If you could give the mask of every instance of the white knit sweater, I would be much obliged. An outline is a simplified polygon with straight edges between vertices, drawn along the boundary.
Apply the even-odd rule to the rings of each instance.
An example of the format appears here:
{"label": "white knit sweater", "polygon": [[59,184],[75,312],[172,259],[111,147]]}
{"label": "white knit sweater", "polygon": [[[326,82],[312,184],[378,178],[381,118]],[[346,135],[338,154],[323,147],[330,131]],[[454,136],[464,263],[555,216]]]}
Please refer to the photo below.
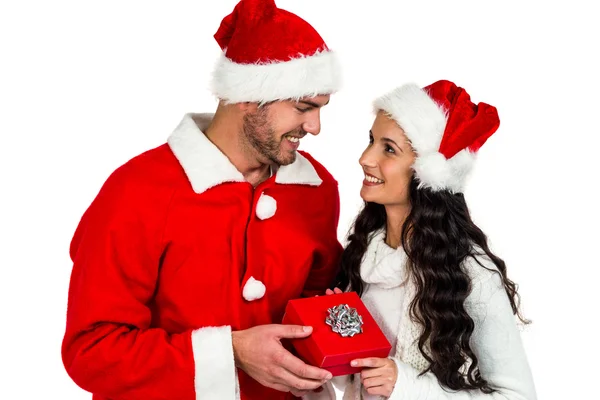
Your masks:
{"label": "white knit sweater", "polygon": [[[536,394],[530,370],[522,344],[516,321],[498,273],[487,270],[497,270],[495,266],[485,255],[477,258],[487,269],[470,258],[465,267],[472,281],[472,291],[466,302],[467,311],[475,323],[475,329],[471,338],[471,347],[478,358],[481,374],[495,391],[491,394],[485,394],[478,390],[453,392],[441,386],[431,371],[419,377],[420,372],[427,368],[428,364],[420,352],[417,345],[420,329],[409,317],[408,309],[415,292],[414,286],[406,271],[406,253],[401,249],[394,249],[384,244],[385,232],[378,232],[372,237],[361,267],[361,277],[367,284],[362,300],[394,348],[389,356],[397,363],[398,376],[394,390],[389,399],[399,400],[454,399],[473,399],[536,400]],[[358,373],[351,384],[349,376],[335,377],[333,382],[337,389],[343,391],[343,400],[362,400],[381,399],[381,396],[370,396],[361,386]],[[329,382],[322,392],[304,396],[308,400],[336,399],[333,387]]]}

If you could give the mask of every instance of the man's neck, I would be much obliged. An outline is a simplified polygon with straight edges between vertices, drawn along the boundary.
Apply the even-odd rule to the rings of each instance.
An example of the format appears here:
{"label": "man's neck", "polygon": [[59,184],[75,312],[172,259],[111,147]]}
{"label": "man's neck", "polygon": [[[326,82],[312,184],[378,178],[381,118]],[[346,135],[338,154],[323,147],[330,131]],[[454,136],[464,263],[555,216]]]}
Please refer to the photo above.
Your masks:
{"label": "man's neck", "polygon": [[261,163],[246,145],[242,141],[240,133],[243,127],[241,122],[236,122],[237,119],[227,115],[227,111],[219,109],[208,127],[204,132],[206,136],[229,160],[244,177],[247,181],[255,187],[269,178],[272,171],[270,164]]}
{"label": "man's neck", "polygon": [[[258,169],[249,173],[242,173],[246,181],[253,185],[253,187],[257,187],[261,183],[270,178],[272,174],[270,165],[266,165],[260,169]],[[265,170],[266,167],[266,172]]]}

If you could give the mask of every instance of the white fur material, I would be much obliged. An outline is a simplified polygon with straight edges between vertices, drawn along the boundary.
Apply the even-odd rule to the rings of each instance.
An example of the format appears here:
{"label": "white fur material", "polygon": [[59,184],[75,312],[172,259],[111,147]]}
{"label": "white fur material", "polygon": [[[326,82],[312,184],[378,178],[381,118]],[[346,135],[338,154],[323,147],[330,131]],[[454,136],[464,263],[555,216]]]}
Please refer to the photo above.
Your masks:
{"label": "white fur material", "polygon": [[454,193],[462,192],[464,189],[464,185],[475,161],[476,156],[465,148],[450,159],[446,159],[440,152],[431,153],[417,157],[413,167],[420,182],[419,187],[430,187],[433,191],[449,190]]}
{"label": "white fur material", "polygon": [[314,167],[309,160],[300,153],[296,152],[296,160],[292,164],[280,167],[277,172],[275,182],[281,184],[300,184],[312,186],[320,186],[322,181]]}
{"label": "white fur material", "polygon": [[231,329],[228,325],[219,327],[206,327],[194,330],[191,335],[191,339],[195,366],[195,385],[196,399],[212,399],[235,400],[240,398],[236,390],[239,384],[237,378],[232,345]]}
{"label": "white fur material", "polygon": [[[186,114],[179,125],[167,140],[169,146],[184,170],[195,192],[202,193],[211,188],[225,182],[244,182],[245,180],[243,176],[223,153],[202,133],[209,126],[214,114]],[[299,184],[319,186],[322,181],[312,164],[301,153],[296,153],[296,159],[294,163],[279,168],[276,177],[276,183],[285,184]]]}
{"label": "white fur material", "polygon": [[253,301],[259,299],[263,297],[266,291],[266,287],[261,281],[257,280],[253,277],[250,277],[244,286],[243,291],[243,296],[245,300],[249,301]]}
{"label": "white fur material", "polygon": [[272,197],[263,193],[259,199],[256,206],[256,214],[259,219],[264,220],[270,218],[275,215],[277,208],[277,204],[276,200]]}
{"label": "white fur material", "polygon": [[227,103],[254,102],[264,103],[270,101],[292,99],[334,93],[341,87],[341,73],[336,54],[330,51],[322,51],[310,56],[300,56],[289,61],[251,64],[239,64],[228,58],[222,53],[213,72],[212,90],[215,95]]}
{"label": "white fur material", "polygon": [[209,124],[212,118],[212,114],[187,114],[169,138],[168,143],[171,149],[183,168],[195,192],[201,193],[219,184],[226,182],[245,182],[244,177],[229,160],[202,132]]}
{"label": "white fur material", "polygon": [[433,100],[429,96],[423,89],[413,84],[408,84],[400,87],[375,100],[375,111],[381,110],[397,122],[404,131],[417,155],[416,161],[413,166],[421,187],[428,187],[435,191],[448,190],[454,193],[463,191],[466,180],[475,160],[475,155],[464,149],[448,160],[438,151],[442,140],[447,120],[447,112]]}

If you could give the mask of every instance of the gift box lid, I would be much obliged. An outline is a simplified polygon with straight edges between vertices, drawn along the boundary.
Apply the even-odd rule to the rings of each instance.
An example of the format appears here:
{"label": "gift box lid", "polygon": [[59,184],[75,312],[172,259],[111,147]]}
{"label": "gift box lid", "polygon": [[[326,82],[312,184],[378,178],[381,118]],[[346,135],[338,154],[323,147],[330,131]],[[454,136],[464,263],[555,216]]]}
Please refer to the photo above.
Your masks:
{"label": "gift box lid", "polygon": [[[283,324],[295,324],[313,327],[313,332],[309,337],[301,339],[295,339],[291,342],[301,358],[314,365],[321,367],[328,367],[347,364],[354,359],[370,357],[379,357],[384,358],[388,356],[391,349],[391,345],[355,291],[346,293],[291,300],[288,302],[283,320]],[[344,337],[333,331],[332,327],[326,324],[326,319],[329,314],[328,309],[342,304],[346,304],[355,309],[362,318],[362,332],[350,337]]]}

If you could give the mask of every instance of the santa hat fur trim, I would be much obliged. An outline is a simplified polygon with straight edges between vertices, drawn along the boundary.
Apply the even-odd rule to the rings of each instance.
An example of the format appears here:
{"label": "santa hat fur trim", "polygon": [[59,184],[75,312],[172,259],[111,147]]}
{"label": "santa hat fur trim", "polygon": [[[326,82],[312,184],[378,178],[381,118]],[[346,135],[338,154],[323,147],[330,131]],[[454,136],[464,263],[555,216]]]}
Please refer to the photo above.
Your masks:
{"label": "santa hat fur trim", "polygon": [[321,51],[309,56],[302,55],[285,62],[274,61],[267,63],[241,64],[235,62],[226,57],[224,52],[220,57],[213,73],[212,92],[227,103],[252,102],[261,103],[278,100],[297,100],[301,98],[333,93],[339,90],[341,86],[340,70],[339,62],[335,53],[331,51]]}
{"label": "santa hat fur trim", "polygon": [[403,85],[375,100],[374,107],[376,112],[383,111],[403,129],[417,155],[413,168],[419,183],[419,187],[426,187],[435,191],[448,190],[453,193],[462,192],[476,159],[476,152],[489,136],[495,132],[499,125],[498,113],[494,107],[484,103],[475,104],[470,101],[470,97],[463,89],[448,81],[439,81],[423,89],[414,84]]}

